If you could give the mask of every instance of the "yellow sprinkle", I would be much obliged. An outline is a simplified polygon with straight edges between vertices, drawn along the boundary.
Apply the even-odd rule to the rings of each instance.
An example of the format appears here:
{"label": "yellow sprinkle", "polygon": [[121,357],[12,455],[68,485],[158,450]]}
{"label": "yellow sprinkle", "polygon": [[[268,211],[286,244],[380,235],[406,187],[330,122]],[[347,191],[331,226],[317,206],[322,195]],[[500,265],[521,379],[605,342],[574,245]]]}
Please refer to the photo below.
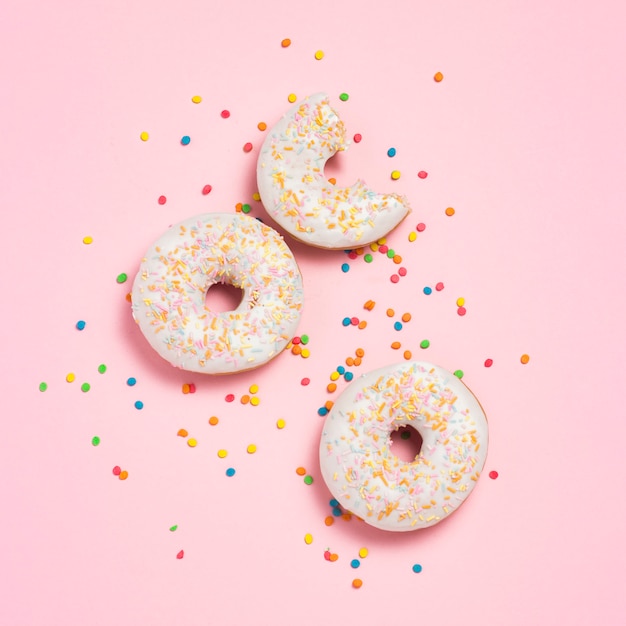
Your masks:
{"label": "yellow sprinkle", "polygon": [[256,452],[257,448],[258,447],[254,444],[249,444],[247,447],[247,451],[249,454],[253,454]]}
{"label": "yellow sprinkle", "polygon": [[443,79],[443,74],[440,72],[436,72],[434,76],[434,80],[437,82],[441,82]]}
{"label": "yellow sprinkle", "polygon": [[335,381],[339,379],[340,375],[339,372],[335,371],[331,373],[330,378],[331,381]]}
{"label": "yellow sprinkle", "polygon": [[93,238],[90,236],[85,236],[83,239],[83,243],[87,245],[91,244],[93,242]]}
{"label": "yellow sprinkle", "polygon": [[377,244],[382,245],[386,244],[386,237],[383,237],[377,240]]}
{"label": "yellow sprinkle", "polygon": [[313,537],[310,533],[306,533],[304,537],[304,540],[307,545],[310,545],[313,541]]}
{"label": "yellow sprinkle", "polygon": [[191,99],[193,103],[197,104],[201,102],[202,100],[201,96],[197,95],[194,95]]}
{"label": "yellow sprinkle", "polygon": [[300,354],[302,358],[308,358],[310,355],[310,353],[309,349],[303,347]]}
{"label": "yellow sprinkle", "polygon": [[254,201],[260,201],[261,199],[260,193],[256,192],[252,195]]}
{"label": "yellow sprinkle", "polygon": [[393,170],[391,173],[391,177],[393,180],[397,180],[399,179],[401,175],[400,171],[396,170]]}
{"label": "yellow sprinkle", "polygon": [[285,427],[286,423],[284,419],[281,418],[277,420],[276,425],[278,429],[282,429]]}
{"label": "yellow sprinkle", "polygon": [[367,548],[364,548],[364,547],[360,549],[358,553],[360,558],[366,558],[368,554],[368,552]]}
{"label": "yellow sprinkle", "polygon": [[140,133],[140,139],[145,142],[146,141],[149,139],[149,133],[145,131],[144,131]]}
{"label": "yellow sprinkle", "polygon": [[187,442],[188,446],[194,448],[192,447],[196,447],[197,443],[197,440],[194,438],[190,438]]}
{"label": "yellow sprinkle", "polygon": [[459,297],[458,299],[457,297],[456,304],[459,308],[460,307],[464,306],[465,302],[465,300],[463,297]]}
{"label": "yellow sprinkle", "polygon": [[255,396],[250,399],[250,404],[253,406],[258,406],[260,402],[260,399],[256,396]]}
{"label": "yellow sprinkle", "polygon": [[520,359],[520,360],[522,364],[526,364],[529,362],[530,358],[528,354],[523,354]]}
{"label": "yellow sprinkle", "polygon": [[374,252],[375,252],[379,249],[379,245],[377,243],[374,243],[370,244],[370,249]]}
{"label": "yellow sprinkle", "polygon": [[411,242],[414,242],[417,238],[417,233],[413,231],[411,232],[410,232],[408,236],[408,240]]}
{"label": "yellow sprinkle", "polygon": [[255,394],[258,392],[259,388],[257,384],[254,384],[249,387],[249,391],[251,394]]}
{"label": "yellow sprinkle", "polygon": [[226,458],[227,454],[228,454],[226,450],[222,449],[221,449],[219,450],[218,450],[217,454],[219,458]]}
{"label": "yellow sprinkle", "polygon": [[314,54],[316,60],[321,60],[324,56],[324,52],[320,50],[319,50],[315,52],[315,56]]}
{"label": "yellow sprinkle", "polygon": [[297,97],[295,94],[291,93],[290,93],[287,98],[290,103],[294,103],[296,101]]}
{"label": "yellow sprinkle", "polygon": [[75,374],[73,373],[68,373],[66,377],[66,381],[69,383],[73,382],[75,379]]}

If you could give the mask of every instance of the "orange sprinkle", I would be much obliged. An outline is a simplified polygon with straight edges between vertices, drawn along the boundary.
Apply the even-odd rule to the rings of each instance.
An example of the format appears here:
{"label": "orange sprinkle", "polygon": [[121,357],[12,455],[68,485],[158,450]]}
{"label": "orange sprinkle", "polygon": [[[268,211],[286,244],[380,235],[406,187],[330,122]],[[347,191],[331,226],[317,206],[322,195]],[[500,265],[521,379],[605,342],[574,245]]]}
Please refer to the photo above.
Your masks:
{"label": "orange sprinkle", "polygon": [[343,513],[342,516],[341,516],[344,521],[351,521],[352,517],[352,514],[348,512],[347,513]]}
{"label": "orange sprinkle", "polygon": [[361,579],[355,578],[352,582],[352,584],[353,588],[357,589],[361,587],[362,585],[363,584]]}
{"label": "orange sprinkle", "polygon": [[401,255],[397,254],[393,256],[393,261],[395,264],[399,264],[401,263],[403,259],[402,259]]}
{"label": "orange sprinkle", "polygon": [[284,48],[286,48],[290,46],[291,44],[291,40],[288,38],[286,38],[281,41],[281,46]]}
{"label": "orange sprinkle", "polygon": [[359,357],[363,357],[365,353],[363,349],[361,348],[357,348],[355,352],[356,356]]}
{"label": "orange sprinkle", "polygon": [[267,124],[264,122],[260,122],[257,124],[257,128],[261,131],[265,131],[267,128]]}
{"label": "orange sprinkle", "polygon": [[345,361],[346,363],[346,365],[350,366],[350,367],[354,365],[354,359],[351,357],[347,357]]}
{"label": "orange sprinkle", "polygon": [[330,393],[334,393],[332,392],[336,391],[337,387],[336,383],[332,382],[327,385],[327,391]]}
{"label": "orange sprinkle", "polygon": [[434,76],[435,83],[436,82],[441,82],[443,79],[443,74],[440,72],[436,72]]}
{"label": "orange sprinkle", "polygon": [[128,293],[127,293],[125,297],[127,302],[132,302],[132,296],[130,292]]}
{"label": "orange sprinkle", "polygon": [[363,320],[359,322],[358,327],[360,329],[362,329],[366,328],[367,324],[368,323],[364,320]]}
{"label": "orange sprinkle", "polygon": [[329,557],[329,560],[332,562],[334,562],[338,560],[338,555],[335,553],[331,553]]}
{"label": "orange sprinkle", "polygon": [[246,404],[250,401],[250,396],[246,394],[242,395],[240,402],[245,405]]}
{"label": "orange sprinkle", "polygon": [[188,435],[188,431],[184,429],[179,429],[177,433],[178,436],[183,437],[187,437]]}
{"label": "orange sprinkle", "polygon": [[243,207],[243,204],[241,203],[237,203],[235,206],[237,212],[241,212]]}
{"label": "orange sprinkle", "polygon": [[402,319],[403,322],[409,322],[411,319],[411,314],[407,312],[403,314],[401,319]]}
{"label": "orange sprinkle", "polygon": [[401,343],[397,341],[395,341],[391,344],[391,348],[395,350],[399,349],[401,347]]}
{"label": "orange sprinkle", "polygon": [[386,311],[387,316],[389,317],[393,317],[395,315],[395,311],[393,309],[389,308]]}
{"label": "orange sprinkle", "polygon": [[455,209],[451,207],[449,207],[445,209],[445,214],[448,216],[453,216],[455,213]]}
{"label": "orange sprinkle", "polygon": [[522,364],[526,364],[529,362],[530,358],[528,354],[523,354],[520,359],[520,360]]}
{"label": "orange sprinkle", "polygon": [[190,390],[190,385],[186,383],[182,385],[182,393],[185,394],[189,394]]}
{"label": "orange sprinkle", "polygon": [[411,351],[407,350],[405,352],[404,350],[403,356],[405,360],[410,360],[412,356],[412,355]]}
{"label": "orange sprinkle", "polygon": [[128,477],[128,471],[124,470],[119,474],[119,480],[126,480]]}
{"label": "orange sprinkle", "polygon": [[218,424],[219,420],[216,416],[211,416],[208,421],[210,425],[214,425],[213,426]]}
{"label": "orange sprinkle", "polygon": [[293,344],[291,350],[292,354],[296,355],[300,355],[302,351],[300,344]]}
{"label": "orange sprinkle", "polygon": [[327,526],[331,526],[334,522],[334,517],[332,516],[327,516],[324,521],[325,525]]}
{"label": "orange sprinkle", "polygon": [[336,185],[336,179],[333,177],[332,177],[328,179],[328,182],[333,185]]}
{"label": "orange sprinkle", "polygon": [[356,357],[354,360],[354,366],[358,366],[357,367],[361,365],[362,361],[361,357]]}
{"label": "orange sprinkle", "polygon": [[297,475],[302,476],[306,474],[306,469],[303,467],[298,467],[296,470]]}
{"label": "orange sprinkle", "polygon": [[371,311],[375,306],[375,302],[372,300],[368,300],[364,305],[364,309]]}
{"label": "orange sprinkle", "polygon": [[333,402],[329,400],[330,401],[326,401],[324,405],[327,410],[330,411],[332,408],[334,404]]}

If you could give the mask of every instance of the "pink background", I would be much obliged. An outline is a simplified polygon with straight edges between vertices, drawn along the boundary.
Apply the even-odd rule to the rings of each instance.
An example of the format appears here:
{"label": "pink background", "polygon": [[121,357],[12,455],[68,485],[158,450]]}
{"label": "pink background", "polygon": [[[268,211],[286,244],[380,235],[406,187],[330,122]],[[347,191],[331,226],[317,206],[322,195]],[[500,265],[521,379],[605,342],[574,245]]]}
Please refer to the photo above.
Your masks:
{"label": "pink background", "polygon": [[[358,623],[623,625],[624,621],[624,436],[626,432],[623,386],[625,100],[623,2],[615,1],[383,2],[365,11],[363,2],[147,2],[29,2],[4,0],[0,13],[0,193],[4,244],[0,466],[0,526],[1,624],[202,625]],[[377,252],[371,265],[358,258],[344,275],[345,253],[307,249],[289,240],[305,278],[306,306],[299,332],[310,335],[310,359],[285,353],[261,370],[216,380],[175,370],[153,353],[132,321],[118,273],[134,276],[144,251],[170,224],[200,212],[233,211],[237,202],[250,202],[253,215],[268,219],[260,203],[254,202],[256,157],[265,134],[255,127],[261,119],[271,126],[287,108],[289,92],[301,96],[326,90],[349,131],[364,136],[328,168],[343,184],[362,176],[374,189],[406,194],[414,211],[389,239],[409,273],[395,285],[388,278],[397,266]],[[486,408],[491,436],[486,472],[462,511],[430,530],[399,535],[385,534],[354,520],[325,526],[329,498],[316,458],[328,377],[359,346],[367,352],[356,375],[402,358],[389,344],[397,339],[416,356],[465,373],[464,380]],[[399,333],[384,313],[388,306],[414,317]],[[242,405],[239,400],[253,382],[259,385],[260,406]],[[346,315],[368,320],[365,330],[340,325]],[[357,572],[349,566],[361,546],[370,550]],[[199,442],[193,450],[176,433],[182,427]],[[421,289],[440,280],[446,289],[426,297]],[[316,481],[308,487],[294,470],[304,466]],[[428,226],[413,244],[407,238],[419,221]],[[124,483],[111,474],[116,464],[130,472]],[[457,316],[455,301],[465,296],[468,315]],[[198,392],[184,396],[181,385],[193,382]],[[340,556],[334,564],[322,556],[327,548]],[[372,313],[362,308],[368,298],[378,302]]]}

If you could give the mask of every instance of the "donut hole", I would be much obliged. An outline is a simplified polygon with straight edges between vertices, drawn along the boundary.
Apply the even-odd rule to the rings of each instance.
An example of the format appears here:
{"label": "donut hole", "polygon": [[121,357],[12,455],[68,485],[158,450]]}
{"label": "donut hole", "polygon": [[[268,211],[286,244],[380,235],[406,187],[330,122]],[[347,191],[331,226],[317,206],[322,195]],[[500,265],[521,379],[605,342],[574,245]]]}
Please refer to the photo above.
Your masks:
{"label": "donut hole", "polygon": [[394,455],[404,462],[414,462],[416,458],[420,453],[423,442],[423,438],[416,429],[409,425],[402,425],[397,430],[390,432],[390,438],[392,442],[392,451]]}
{"label": "donut hole", "polygon": [[212,312],[217,313],[221,313],[235,310],[242,302],[244,293],[242,289],[233,285],[225,283],[217,283],[210,286],[205,297],[205,307]]}

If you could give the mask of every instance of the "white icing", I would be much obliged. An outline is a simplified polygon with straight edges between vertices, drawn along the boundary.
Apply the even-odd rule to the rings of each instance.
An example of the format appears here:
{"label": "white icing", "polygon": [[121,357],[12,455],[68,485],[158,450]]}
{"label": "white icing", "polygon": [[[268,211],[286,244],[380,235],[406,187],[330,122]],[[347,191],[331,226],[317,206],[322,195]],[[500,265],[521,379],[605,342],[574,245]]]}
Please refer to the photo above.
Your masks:
{"label": "white icing", "polygon": [[[132,292],[132,306],[133,316],[150,345],[165,359],[175,366],[186,370],[211,374],[231,373],[255,368],[271,360],[283,350],[295,333],[300,319],[303,300],[302,277],[292,253],[280,235],[272,228],[247,215],[218,213],[196,216],[171,227],[147,252],[135,279]],[[235,311],[213,312],[206,307],[205,300],[209,287],[217,283],[227,283],[243,290],[243,299]]]}
{"label": "white icing", "polygon": [[324,176],[325,162],[338,151],[347,148],[344,125],[330,105],[327,94],[320,93],[311,96],[293,106],[270,131],[261,149],[257,165],[257,183],[263,204],[273,219],[295,238],[307,244],[328,249],[348,249],[369,244],[385,236],[401,222],[410,210],[407,200],[400,195],[376,193],[360,180],[350,187],[343,188],[332,185]]}
{"label": "white icing", "polygon": [[[486,459],[488,443],[488,427],[485,415],[477,399],[456,376],[440,367],[424,362],[405,362],[372,371],[355,380],[343,391],[326,418],[320,442],[320,459],[322,475],[328,487],[341,506],[377,528],[394,531],[405,531],[432,526],[456,510],[469,495],[478,480]],[[401,461],[391,450],[391,432],[408,424],[418,431],[423,440],[420,452],[414,462]]]}

